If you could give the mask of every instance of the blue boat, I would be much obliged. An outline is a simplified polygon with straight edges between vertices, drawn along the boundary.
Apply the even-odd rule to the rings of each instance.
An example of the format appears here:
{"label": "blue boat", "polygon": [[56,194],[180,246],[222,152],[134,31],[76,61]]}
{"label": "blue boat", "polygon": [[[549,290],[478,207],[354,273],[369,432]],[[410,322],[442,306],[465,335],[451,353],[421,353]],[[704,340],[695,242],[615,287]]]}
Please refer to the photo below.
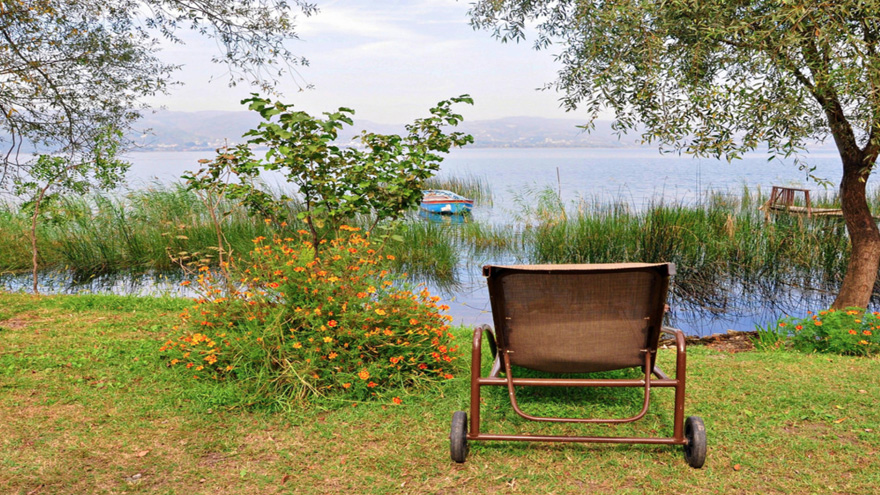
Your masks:
{"label": "blue boat", "polygon": [[423,198],[420,207],[423,210],[432,213],[447,215],[461,215],[470,213],[473,207],[473,200],[447,190],[423,190]]}

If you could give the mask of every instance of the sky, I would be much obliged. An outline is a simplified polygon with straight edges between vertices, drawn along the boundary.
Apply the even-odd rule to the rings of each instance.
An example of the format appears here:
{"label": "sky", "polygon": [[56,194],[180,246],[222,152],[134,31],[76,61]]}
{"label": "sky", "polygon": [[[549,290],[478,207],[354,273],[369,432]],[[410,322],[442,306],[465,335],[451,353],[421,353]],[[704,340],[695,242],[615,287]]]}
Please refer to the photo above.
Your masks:
{"label": "sky", "polygon": [[[317,0],[319,12],[312,17],[298,16],[296,30],[301,39],[289,42],[289,48],[296,54],[307,58],[311,65],[298,68],[297,83],[290,79],[280,82],[285,102],[294,104],[296,108],[317,114],[344,106],[356,110],[355,118],[390,124],[400,124],[427,115],[428,109],[438,101],[463,94],[470,94],[476,100],[473,107],[457,106],[467,121],[519,116],[558,118],[579,118],[577,112],[568,113],[560,108],[558,93],[536,90],[554,80],[558,66],[553,57],[554,50],[535,51],[530,42],[502,44],[487,31],[475,31],[468,23],[469,0]],[[171,94],[150,100],[151,104],[178,111],[223,110],[242,110],[240,103],[253,89],[247,86],[228,87],[223,67],[209,62],[217,49],[213,42],[187,35],[187,45],[166,47],[161,56],[168,62],[184,64],[184,68],[174,76],[185,84],[171,89]],[[312,85],[313,89],[299,90],[304,83]]]}

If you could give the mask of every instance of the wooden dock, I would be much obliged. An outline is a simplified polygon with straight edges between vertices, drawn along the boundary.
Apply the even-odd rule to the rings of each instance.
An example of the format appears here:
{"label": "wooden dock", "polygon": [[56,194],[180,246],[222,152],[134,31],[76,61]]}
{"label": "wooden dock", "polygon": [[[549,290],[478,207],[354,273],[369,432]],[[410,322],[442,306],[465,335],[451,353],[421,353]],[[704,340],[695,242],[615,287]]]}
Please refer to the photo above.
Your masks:
{"label": "wooden dock", "polygon": [[843,217],[842,209],[832,208],[809,208],[802,206],[769,205],[766,204],[759,208],[765,211],[769,210],[775,212],[782,212],[794,215],[805,215],[809,217],[813,216],[834,217]]}
{"label": "wooden dock", "polygon": [[[787,214],[810,217],[843,217],[842,209],[836,208],[813,208],[811,204],[810,195],[810,191],[806,189],[777,186],[773,186],[770,198],[759,209],[763,210],[765,214],[765,219],[769,220],[770,213],[782,212]],[[805,206],[795,205],[795,196],[799,193],[803,194]]]}

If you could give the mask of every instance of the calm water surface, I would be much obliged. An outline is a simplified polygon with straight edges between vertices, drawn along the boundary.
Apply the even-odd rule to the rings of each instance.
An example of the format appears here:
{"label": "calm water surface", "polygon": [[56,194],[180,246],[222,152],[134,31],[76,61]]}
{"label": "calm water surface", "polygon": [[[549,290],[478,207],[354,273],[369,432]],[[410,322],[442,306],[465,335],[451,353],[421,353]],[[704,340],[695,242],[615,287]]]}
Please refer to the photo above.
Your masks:
{"label": "calm water surface", "polygon": [[[603,204],[621,202],[638,209],[659,201],[698,204],[711,191],[740,195],[744,187],[767,192],[772,185],[797,185],[821,194],[824,189],[808,179],[807,174],[791,163],[777,160],[768,161],[766,156],[757,154],[732,162],[661,154],[651,149],[465,149],[453,151],[443,163],[439,177],[473,175],[490,183],[494,204],[475,207],[474,217],[478,220],[501,224],[513,223],[535,192],[548,188],[560,193],[564,203],[571,204],[582,200]],[[831,304],[834,295],[821,292],[767,290],[753,287],[726,287],[711,300],[696,304],[671,300],[673,308],[669,323],[695,335],[708,335],[729,330],[753,330],[755,324],[765,324],[784,313],[799,314]],[[432,288],[445,298],[457,323],[471,325],[492,322],[488,294],[479,268],[485,263],[513,263],[516,259],[474,259],[463,262],[458,274],[458,285],[453,289]],[[64,272],[45,275],[43,282],[45,292],[99,292],[186,295],[175,281],[158,276],[103,277],[77,282]],[[132,165],[128,182],[135,188],[154,183],[176,182],[184,171],[197,169],[199,158],[212,158],[213,152],[144,152],[127,155]],[[805,157],[813,175],[831,181],[833,189],[839,183],[840,165],[836,151],[819,151]],[[29,283],[25,278],[0,278],[0,284],[12,290],[27,290]],[[278,174],[264,177],[269,184],[280,188],[284,182]]]}

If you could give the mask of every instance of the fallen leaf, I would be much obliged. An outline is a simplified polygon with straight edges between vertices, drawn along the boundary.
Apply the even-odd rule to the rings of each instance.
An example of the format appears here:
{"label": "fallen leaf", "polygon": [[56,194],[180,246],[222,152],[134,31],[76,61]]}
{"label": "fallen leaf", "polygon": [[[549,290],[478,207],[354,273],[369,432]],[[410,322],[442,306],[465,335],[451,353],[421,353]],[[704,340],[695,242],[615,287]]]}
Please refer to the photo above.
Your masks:
{"label": "fallen leaf", "polygon": [[735,464],[733,467],[734,471],[740,471],[741,469],[741,465],[739,464]]}
{"label": "fallen leaf", "polygon": [[289,474],[284,474],[281,480],[281,484],[284,484],[289,480],[290,476]]}
{"label": "fallen leaf", "polygon": [[843,418],[838,419],[834,421],[835,424],[839,424],[848,419],[847,417],[843,417]]}
{"label": "fallen leaf", "polygon": [[857,391],[859,392],[857,393],[866,394],[868,393],[867,390],[861,389]]}
{"label": "fallen leaf", "polygon": [[136,454],[137,457],[141,457],[141,458],[147,455],[150,451],[151,450],[143,450],[145,451],[141,451]]}

